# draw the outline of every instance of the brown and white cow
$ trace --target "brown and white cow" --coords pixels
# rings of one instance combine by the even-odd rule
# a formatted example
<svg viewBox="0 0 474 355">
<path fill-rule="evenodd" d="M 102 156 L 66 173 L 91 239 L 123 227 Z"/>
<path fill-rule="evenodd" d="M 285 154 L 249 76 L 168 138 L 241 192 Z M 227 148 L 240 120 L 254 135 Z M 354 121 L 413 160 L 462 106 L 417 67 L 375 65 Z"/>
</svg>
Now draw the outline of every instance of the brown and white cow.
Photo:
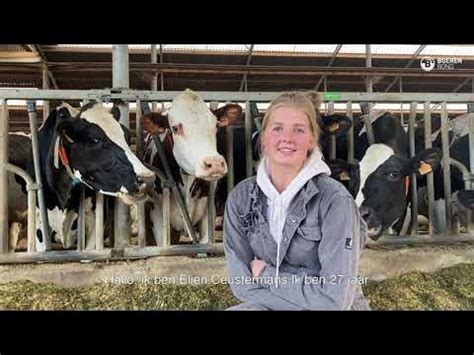
<svg viewBox="0 0 474 355">
<path fill-rule="evenodd" d="M 227 173 L 227 167 L 224 157 L 217 153 L 216 140 L 216 118 L 199 95 L 191 90 L 187 89 L 172 101 L 170 108 L 164 115 L 160 115 L 162 124 L 162 132 L 159 137 L 163 143 L 168 162 L 171 168 L 173 176 L 184 198 L 187 210 L 193 226 L 199 226 L 200 236 L 199 243 L 207 243 L 209 238 L 207 234 L 207 204 L 211 184 L 215 185 L 217 181 Z M 163 238 L 161 232 L 163 224 L 162 215 L 163 198 L 161 193 L 161 188 L 157 187 L 158 195 L 153 198 L 150 213 L 153 234 L 157 243 L 161 245 Z M 145 136 L 144 148 L 144 161 L 163 171 L 162 165 L 152 136 Z M 186 229 L 175 198 L 171 195 L 171 220 L 172 234 L 174 243 L 182 230 Z"/>
</svg>

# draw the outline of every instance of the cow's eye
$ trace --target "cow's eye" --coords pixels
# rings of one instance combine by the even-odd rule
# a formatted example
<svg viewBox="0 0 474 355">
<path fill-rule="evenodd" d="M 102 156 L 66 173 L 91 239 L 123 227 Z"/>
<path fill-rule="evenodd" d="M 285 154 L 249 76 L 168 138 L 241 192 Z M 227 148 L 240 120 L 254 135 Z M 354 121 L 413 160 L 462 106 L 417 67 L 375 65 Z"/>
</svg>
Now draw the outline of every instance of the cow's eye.
<svg viewBox="0 0 474 355">
<path fill-rule="evenodd" d="M 183 133 L 183 126 L 180 122 L 179 124 L 175 125 L 174 124 L 171 128 L 174 134 L 178 135 L 182 135 Z"/>
<path fill-rule="evenodd" d="M 99 144 L 100 142 L 100 140 L 96 138 L 93 138 L 90 140 L 92 144 Z"/>
</svg>

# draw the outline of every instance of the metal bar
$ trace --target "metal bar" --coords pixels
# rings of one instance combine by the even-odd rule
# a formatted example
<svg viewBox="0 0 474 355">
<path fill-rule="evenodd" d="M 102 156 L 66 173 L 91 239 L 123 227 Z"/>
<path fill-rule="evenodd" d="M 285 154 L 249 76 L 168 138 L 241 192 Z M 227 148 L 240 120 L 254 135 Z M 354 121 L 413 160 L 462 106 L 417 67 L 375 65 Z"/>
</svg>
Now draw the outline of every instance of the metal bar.
<svg viewBox="0 0 474 355">
<path fill-rule="evenodd" d="M 455 93 L 457 92 L 470 81 L 472 80 L 471 78 L 467 78 L 453 90 L 453 93 Z M 434 112 L 441 104 L 442 103 L 437 103 L 431 110 L 431 112 Z"/>
<path fill-rule="evenodd" d="M 451 165 L 456 167 L 461 173 L 463 177 L 464 187 L 466 189 L 471 189 L 471 175 L 468 168 L 461 162 L 455 159 L 451 158 L 450 159 L 450 163 Z"/>
<path fill-rule="evenodd" d="M 198 242 L 193 226 L 186 208 L 185 200 L 184 199 L 179 188 L 174 180 L 166 157 L 162 143 L 159 137 L 155 136 L 153 139 L 157 149 L 157 152 L 162 163 L 165 174 L 167 178 L 173 185 L 171 189 L 176 200 L 181 214 L 184 220 L 184 225 L 186 230 L 188 234 L 191 238 L 194 244 Z"/>
<path fill-rule="evenodd" d="M 160 74 L 160 90 L 163 91 L 164 91 L 164 74 L 162 71 Z M 163 46 L 164 45 L 160 44 L 160 54 L 159 52 L 160 60 L 160 64 L 163 64 Z"/>
<path fill-rule="evenodd" d="M 128 247 L 120 250 L 120 252 L 109 249 L 105 249 L 101 251 L 85 251 L 81 252 L 75 251 L 51 251 L 47 253 L 36 252 L 34 253 L 9 253 L 4 255 L 0 255 L 0 264 L 12 264 L 46 262 L 77 261 L 83 261 L 90 260 L 98 261 L 134 259 L 146 258 L 156 256 L 194 255 L 199 254 L 205 254 L 224 255 L 224 250 L 222 242 L 217 244 L 176 245 L 165 247 L 148 247 L 141 249 L 134 247 Z"/>
<path fill-rule="evenodd" d="M 247 83 L 248 75 L 249 74 L 245 73 L 242 78 L 241 82 L 239 86 L 239 90 L 237 91 L 242 91 L 244 88 L 244 84 L 245 86 L 245 91 L 247 91 Z M 251 57 L 253 52 L 254 46 L 254 44 L 252 44 L 249 49 L 246 60 L 246 64 L 244 65 L 248 66 L 250 65 Z"/>
<path fill-rule="evenodd" d="M 77 251 L 81 251 L 85 250 L 86 240 L 86 233 L 85 210 L 85 186 L 81 183 L 80 190 L 80 200 L 79 204 L 78 223 L 77 246 Z"/>
<path fill-rule="evenodd" d="M 146 237 L 145 214 L 145 204 L 143 203 L 136 204 L 137 212 L 138 243 L 139 247 L 145 247 L 146 243 Z M 142 103 L 138 100 L 136 103 L 136 144 L 137 156 L 141 161 L 143 157 L 143 143 L 141 119 L 142 117 Z"/>
<path fill-rule="evenodd" d="M 226 152 L 227 156 L 226 157 L 228 170 L 227 177 L 227 192 L 229 193 L 233 188 L 235 183 L 234 176 L 234 125 L 228 125 L 226 128 Z"/>
<path fill-rule="evenodd" d="M 471 178 L 470 185 L 471 183 L 470 189 L 474 189 L 474 118 L 472 115 L 469 120 L 469 144 L 470 166 L 470 170 Z M 474 233 L 474 214 L 472 211 L 468 211 L 467 216 L 467 228 L 469 233 Z M 471 103 L 469 106 L 470 112 L 474 112 L 474 104 Z M 472 84 L 472 91 L 474 91 L 474 78 Z"/>
<path fill-rule="evenodd" d="M 28 202 L 27 233 L 27 252 L 31 253 L 35 251 L 36 247 L 36 240 L 35 242 L 36 234 L 36 191 L 31 189 L 27 193 Z"/>
<path fill-rule="evenodd" d="M 434 213 L 435 209 L 434 188 L 434 177 L 433 172 L 429 172 L 426 177 L 427 181 L 428 205 L 429 227 L 429 234 L 433 235 L 434 231 L 433 229 Z M 424 130 L 425 148 L 427 149 L 432 148 L 431 131 L 432 130 L 431 119 L 430 102 L 426 101 L 424 104 Z"/>
<path fill-rule="evenodd" d="M 113 89 L 124 88 L 129 88 L 129 60 L 128 45 L 115 45 L 112 47 L 113 81 Z M 114 214 L 115 212 L 114 225 L 114 234 L 115 248 L 122 248 L 128 246 L 130 242 L 129 206 L 127 205 L 117 198 L 116 200 Z M 125 127 L 130 128 L 129 119 L 129 113 L 128 104 L 119 104 L 117 105 L 120 110 L 120 123 L 124 125 Z"/>
<path fill-rule="evenodd" d="M 143 132 L 141 119 L 143 114 L 142 111 L 141 102 L 139 99 L 136 103 L 136 151 L 137 157 L 141 160 L 143 156 Z M 155 104 L 156 106 L 156 103 L 152 103 Z"/>
<path fill-rule="evenodd" d="M 326 66 L 327 67 L 331 67 L 335 60 L 339 52 L 343 45 L 339 44 L 335 49 L 329 62 Z M 323 76 L 321 76 L 314 89 L 315 91 L 319 90 L 319 88 L 325 77 Z"/>
<path fill-rule="evenodd" d="M 416 172 L 411 175 L 411 210 L 412 230 L 412 234 L 417 235 L 419 232 L 417 216 L 418 216 L 418 202 L 417 189 Z M 410 104 L 409 125 L 409 137 L 410 159 L 416 156 L 415 147 L 415 128 L 416 120 L 417 102 L 413 102 Z"/>
<path fill-rule="evenodd" d="M 446 221 L 447 229 L 446 233 L 449 235 L 452 235 L 452 225 L 451 221 L 452 213 L 451 183 L 451 174 L 449 150 L 448 123 L 448 119 L 447 106 L 446 102 L 442 102 L 441 107 L 441 135 L 443 156 L 442 160 L 443 164 L 443 177 L 445 197 L 446 213 Z"/>
<path fill-rule="evenodd" d="M 371 120 L 371 116 L 370 114 L 366 114 L 364 118 L 364 122 L 366 130 L 367 137 L 369 145 L 369 146 L 373 144 L 374 144 L 375 139 L 374 138 L 373 130 Z M 371 113 L 371 109 L 369 108 L 369 113 L 370 111 Z M 369 103 L 369 107 L 372 106 Z"/>
<path fill-rule="evenodd" d="M 366 68 L 371 68 L 372 66 L 372 60 L 371 49 L 371 45 L 366 45 Z M 373 78 L 370 76 L 369 75 L 366 79 L 366 91 L 370 93 L 374 92 L 373 91 Z"/>
<path fill-rule="evenodd" d="M 40 186 L 42 186 L 41 164 L 39 152 L 39 146 L 37 130 L 37 119 L 36 106 L 35 101 L 28 101 L 27 105 L 29 120 L 30 129 L 31 135 L 32 151 L 35 173 L 35 177 L 36 183 Z M 38 196 L 38 202 L 40 211 L 41 225 L 41 230 L 43 237 L 43 241 L 45 250 L 51 250 L 50 241 L 50 233 L 47 210 L 45 202 L 45 198 L 43 189 L 44 188 L 40 187 L 37 192 Z"/>
<path fill-rule="evenodd" d="M 36 191 L 38 190 L 38 186 L 30 175 L 24 170 L 19 167 L 9 163 L 6 165 L 6 169 L 10 172 L 19 176 L 26 182 L 26 186 L 28 198 L 28 213 L 27 236 L 27 248 L 28 252 L 32 252 L 35 250 L 36 220 Z"/>
<path fill-rule="evenodd" d="M 156 245 L 165 247 L 171 245 L 171 234 L 170 221 L 171 211 L 170 206 L 171 202 L 170 189 L 168 188 L 163 188 L 163 199 L 162 222 L 163 220 L 162 229 L 162 236 L 161 240 L 163 241 L 163 245 Z M 191 228 L 187 227 L 188 235 L 191 235 L 189 230 L 195 231 Z M 188 226 L 190 222 L 190 221 L 184 223 Z M 186 213 L 187 216 L 187 212 L 182 212 L 183 214 Z"/>
<path fill-rule="evenodd" d="M 96 226 L 95 225 L 96 250 L 104 250 L 104 195 L 98 192 L 97 191 L 96 196 L 95 222 Z"/>
<path fill-rule="evenodd" d="M 474 116 L 470 116 L 469 121 L 469 143 L 470 163 L 470 170 L 471 174 L 474 174 Z"/>
<path fill-rule="evenodd" d="M 45 54 L 40 45 L 28 45 L 30 49 L 38 55 L 39 55 L 42 61 L 43 69 L 46 68 L 46 72 L 52 84 L 55 89 L 58 89 L 59 87 L 52 72 L 49 70 L 48 65 L 48 60 Z"/>
<path fill-rule="evenodd" d="M 347 102 L 346 107 L 346 114 L 349 119 L 350 119 L 351 125 L 347 133 L 348 151 L 348 161 L 351 162 L 354 160 L 354 125 L 352 109 L 352 102 Z"/>
<path fill-rule="evenodd" d="M 8 107 L 6 101 L 3 99 L 1 109 L 0 132 L 0 196 L 3 196 L 0 199 L 0 254 L 8 253 L 8 245 L 9 247 L 8 238 L 9 234 L 8 213 L 8 173 L 7 169 L 8 159 L 8 146 L 9 136 L 8 138 L 9 124 Z"/>
<path fill-rule="evenodd" d="M 153 74 L 152 72 L 151 89 L 153 91 L 157 91 L 158 89 L 158 73 L 154 72 Z M 152 44 L 151 47 L 151 63 L 156 65 L 157 61 L 157 51 L 156 44 Z M 152 112 L 156 112 L 157 110 L 157 104 L 156 102 L 152 102 Z"/>
<path fill-rule="evenodd" d="M 474 237 L 467 235 L 459 236 L 445 235 L 441 235 L 434 238 L 423 236 L 396 237 L 392 236 L 383 236 L 376 242 L 369 247 L 385 246 L 390 245 L 419 245 L 419 246 L 436 244 L 437 245 L 446 245 L 458 243 L 474 243 Z"/>
<path fill-rule="evenodd" d="M 278 75 L 301 76 L 306 75 L 313 76 L 317 75 L 332 76 L 356 76 L 409 77 L 426 77 L 451 78 L 458 77 L 465 78 L 474 76 L 474 69 L 438 70 L 430 72 L 423 71 L 418 68 L 398 68 L 376 67 L 370 68 L 357 66 L 353 67 L 298 66 L 252 65 L 207 64 L 191 63 L 160 63 L 154 64 L 143 62 L 132 62 L 130 65 L 130 70 L 136 72 L 183 73 L 200 73 L 242 75 L 246 73 L 250 75 L 254 74 L 259 75 Z M 83 71 L 92 72 L 111 72 L 109 63 L 105 62 L 49 62 L 48 67 L 56 73 L 77 72 Z M 41 68 L 41 63 L 0 63 L 0 68 L 1 72 L 22 70 L 23 71 L 38 72 L 38 68 Z"/>
<path fill-rule="evenodd" d="M 404 119 L 403 104 L 404 103 L 400 102 L 400 121 L 403 126 L 404 123 Z M 401 77 L 400 79 L 399 92 L 402 93 L 403 91 L 403 82 Z"/>
<path fill-rule="evenodd" d="M 418 56 L 423 50 L 426 46 L 427 45 L 420 45 L 420 47 L 413 53 L 412 57 L 408 63 L 403 67 L 406 68 L 410 67 L 413 62 L 415 61 Z M 402 81 L 401 80 L 401 77 L 397 77 L 388 85 L 384 91 L 384 92 L 388 92 L 393 86 L 396 82 L 398 80 Z"/>
<path fill-rule="evenodd" d="M 215 242 L 214 238 L 215 220 L 216 215 L 215 210 L 215 198 L 216 182 L 210 182 L 210 188 L 208 200 L 207 205 L 207 209 L 208 211 L 207 216 L 208 220 L 207 225 L 208 229 L 207 231 L 209 238 L 207 242 L 211 244 Z"/>
<path fill-rule="evenodd" d="M 42 79 L 42 88 L 45 90 L 49 89 L 48 69 L 46 64 L 44 62 L 43 66 Z M 44 100 L 43 105 L 43 122 L 46 120 L 49 115 L 50 111 L 50 106 L 49 101 Z"/>
<path fill-rule="evenodd" d="M 331 134 L 329 138 L 330 139 L 329 152 L 330 159 L 335 159 L 336 157 L 336 135 L 332 134 Z M 332 114 L 335 112 L 334 105 L 336 105 L 332 101 L 328 103 L 328 114 Z"/>
<path fill-rule="evenodd" d="M 367 114 L 365 118 L 365 124 L 369 146 L 374 143 L 374 137 L 371 123 L 370 118 L 370 114 L 372 111 L 373 106 L 371 102 L 368 101 L 366 111 L 367 109 Z M 372 65 L 371 46 L 366 44 L 366 67 L 371 69 Z M 366 89 L 367 93 L 373 93 L 373 78 L 370 76 L 366 76 Z"/>
<path fill-rule="evenodd" d="M 120 99 L 126 102 L 136 102 L 137 100 L 148 101 L 170 101 L 183 91 L 153 91 L 122 89 L 92 90 L 36 90 L 14 89 L 0 90 L 0 99 L 39 100 L 100 100 L 104 102 Z M 445 101 L 448 103 L 463 103 L 474 102 L 474 93 L 452 93 L 448 94 L 440 93 L 386 93 L 378 92 L 374 93 L 356 92 L 338 92 L 337 95 L 331 97 L 331 101 L 338 102 L 345 102 L 349 101 L 358 102 L 393 102 L 397 103 L 401 102 L 424 101 Z M 208 91 L 200 91 L 199 94 L 204 101 L 241 101 L 270 102 L 282 92 L 230 92 Z"/>
<path fill-rule="evenodd" d="M 246 100 L 245 107 L 245 129 L 246 151 L 246 176 L 249 177 L 253 175 L 253 160 L 252 147 L 251 140 L 252 132 L 251 119 L 252 121 L 250 106 L 250 102 Z"/>
</svg>

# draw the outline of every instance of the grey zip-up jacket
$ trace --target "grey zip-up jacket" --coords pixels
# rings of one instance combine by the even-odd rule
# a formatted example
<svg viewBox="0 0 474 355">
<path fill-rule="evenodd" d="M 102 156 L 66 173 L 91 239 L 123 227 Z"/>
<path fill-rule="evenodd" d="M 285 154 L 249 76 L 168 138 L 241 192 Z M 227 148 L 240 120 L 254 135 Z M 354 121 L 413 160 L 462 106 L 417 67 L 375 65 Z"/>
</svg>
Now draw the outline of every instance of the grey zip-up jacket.
<svg viewBox="0 0 474 355">
<path fill-rule="evenodd" d="M 342 184 L 321 173 L 308 181 L 293 199 L 289 207 L 283 231 L 280 253 L 279 282 L 275 279 L 277 260 L 277 244 L 271 235 L 266 218 L 266 197 L 257 185 L 255 176 L 242 181 L 232 190 L 227 199 L 224 218 L 224 242 L 230 286 L 235 296 L 255 309 L 288 310 L 319 310 L 370 309 L 362 293 L 361 284 L 365 280 L 358 277 L 359 261 L 366 237 L 366 226 L 352 197 Z M 252 278 L 251 263 L 255 258 L 263 260 L 268 264 L 258 278 Z"/>
</svg>

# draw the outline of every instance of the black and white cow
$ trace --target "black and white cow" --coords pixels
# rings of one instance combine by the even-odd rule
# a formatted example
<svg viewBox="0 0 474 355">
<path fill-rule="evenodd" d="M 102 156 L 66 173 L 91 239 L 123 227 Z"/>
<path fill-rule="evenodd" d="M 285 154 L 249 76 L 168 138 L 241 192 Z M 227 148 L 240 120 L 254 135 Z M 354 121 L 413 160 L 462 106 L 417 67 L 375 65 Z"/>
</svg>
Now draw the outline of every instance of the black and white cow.
<svg viewBox="0 0 474 355">
<path fill-rule="evenodd" d="M 52 235 L 61 241 L 65 247 L 70 247 L 74 242 L 73 224 L 77 218 L 80 185 L 86 185 L 89 197 L 86 202 L 86 231 L 87 249 L 95 246 L 95 236 L 93 212 L 93 192 L 100 192 L 107 195 L 118 197 L 127 204 L 137 203 L 148 198 L 147 192 L 154 187 L 155 174 L 144 166 L 132 152 L 127 144 L 124 130 L 118 121 L 119 113 L 117 109 L 109 109 L 99 103 L 93 102 L 82 107 L 80 111 L 64 104 L 53 110 L 38 131 L 39 148 L 44 194 Z M 37 251 L 44 251 L 44 243 L 38 209 L 37 214 Z M 35 175 L 31 149 L 26 166 L 31 176 Z"/>
<path fill-rule="evenodd" d="M 409 189 L 409 180 L 412 173 L 423 175 L 436 168 L 441 158 L 441 151 L 437 148 L 421 151 L 413 158 L 409 158 L 408 136 L 399 119 L 386 112 L 373 113 L 371 121 L 374 135 L 374 144 L 369 146 L 362 118 L 355 132 L 355 156 L 361 160 L 357 168 L 347 162 L 345 166 L 339 161 L 331 161 L 329 166 L 343 176 L 349 176 L 355 180 L 352 185 L 358 187 L 355 194 L 356 202 L 360 209 L 362 216 L 367 224 L 369 237 L 376 240 L 391 226 L 397 233 L 400 231 L 410 198 Z M 338 140 L 337 144 L 342 152 L 347 151 L 347 147 Z"/>
<path fill-rule="evenodd" d="M 173 100 L 166 114 L 162 114 L 163 134 L 159 136 L 163 143 L 168 162 L 171 168 L 173 176 L 184 198 L 187 210 L 194 227 L 199 223 L 200 237 L 200 243 L 207 243 L 209 237 L 207 233 L 207 203 L 210 186 L 227 173 L 227 166 L 224 158 L 216 152 L 216 128 L 217 120 L 200 96 L 191 90 L 187 89 Z M 150 209 L 150 216 L 154 241 L 161 245 L 163 241 L 162 230 L 163 223 L 162 216 L 163 200 L 160 187 L 157 186 L 158 196 L 152 199 L 152 205 Z M 181 231 L 185 230 L 184 222 L 179 211 L 177 203 L 173 195 L 170 197 L 171 209 L 172 243 L 177 242 Z M 148 135 L 145 139 L 144 146 L 144 161 L 163 171 L 152 136 Z M 149 238 L 146 242 L 153 243 Z"/>
<path fill-rule="evenodd" d="M 448 130 L 449 150 L 450 158 L 454 159 L 462 163 L 466 167 L 470 167 L 469 137 L 468 133 L 469 121 L 474 114 L 468 113 L 454 118 L 448 122 Z M 443 178 L 443 170 L 441 166 L 433 171 L 434 183 L 434 189 L 435 207 L 432 224 L 435 233 L 445 233 L 447 224 L 446 221 L 445 196 Z M 451 190 L 453 201 L 459 200 L 465 207 L 469 206 L 466 196 L 471 196 L 470 192 L 463 190 L 465 189 L 462 172 L 455 166 L 451 164 Z M 428 218 L 428 201 L 426 184 L 426 180 L 419 180 L 418 191 L 418 209 L 420 214 Z M 433 147 L 437 147 L 441 149 L 442 145 L 441 140 L 441 131 L 439 128 L 432 131 L 434 131 L 431 137 Z M 421 147 L 424 142 L 424 134 L 418 137 L 417 147 Z M 423 143 L 419 142 L 422 139 Z"/>
</svg>

